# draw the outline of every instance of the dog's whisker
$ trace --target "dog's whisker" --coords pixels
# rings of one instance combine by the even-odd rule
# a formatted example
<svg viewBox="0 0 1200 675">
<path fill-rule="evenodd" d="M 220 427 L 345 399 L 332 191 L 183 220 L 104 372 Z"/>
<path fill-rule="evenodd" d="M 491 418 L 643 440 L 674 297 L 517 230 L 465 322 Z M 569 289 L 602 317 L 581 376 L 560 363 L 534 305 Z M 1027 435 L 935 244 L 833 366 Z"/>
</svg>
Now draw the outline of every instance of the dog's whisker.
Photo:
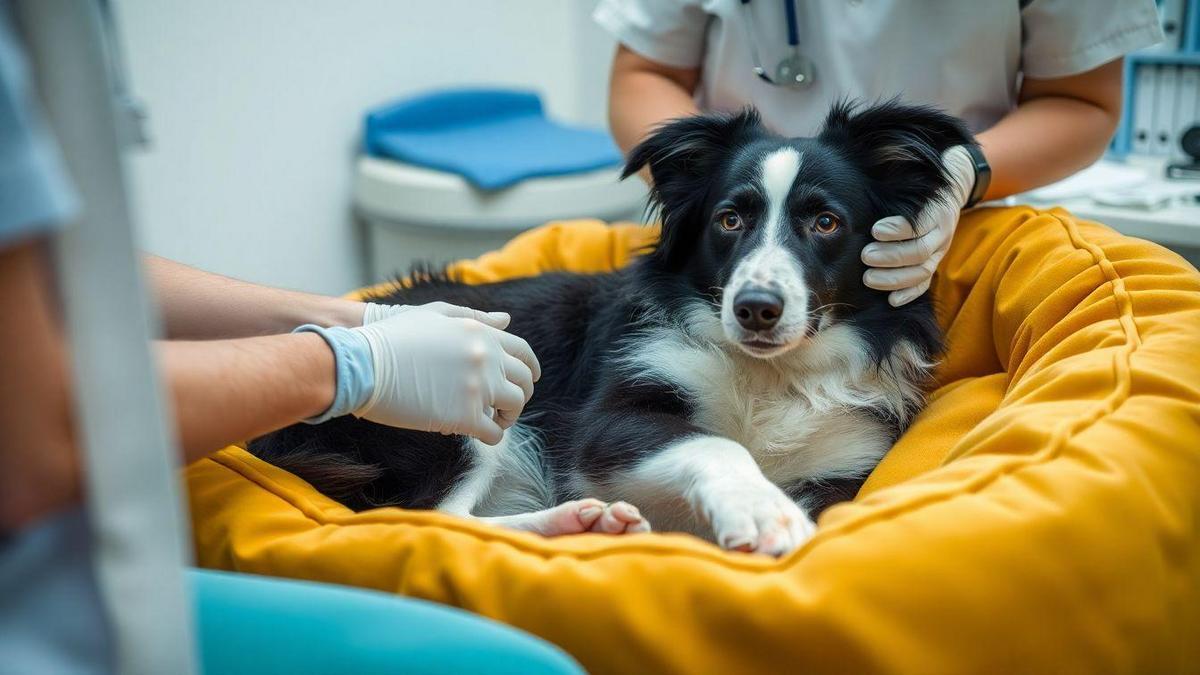
<svg viewBox="0 0 1200 675">
<path fill-rule="evenodd" d="M 815 312 L 819 312 L 829 308 L 839 306 L 846 307 L 852 310 L 857 309 L 854 305 L 847 303 L 840 303 L 835 302 L 831 303 L 827 303 L 818 307 L 816 307 L 809 311 Z"/>
</svg>

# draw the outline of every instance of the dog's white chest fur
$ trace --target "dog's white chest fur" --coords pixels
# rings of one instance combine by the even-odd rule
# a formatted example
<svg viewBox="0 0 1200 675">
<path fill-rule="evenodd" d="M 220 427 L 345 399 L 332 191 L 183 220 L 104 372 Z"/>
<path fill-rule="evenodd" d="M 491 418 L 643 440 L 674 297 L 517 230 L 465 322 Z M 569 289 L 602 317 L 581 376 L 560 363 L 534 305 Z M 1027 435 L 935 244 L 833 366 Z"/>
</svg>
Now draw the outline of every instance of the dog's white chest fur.
<svg viewBox="0 0 1200 675">
<path fill-rule="evenodd" d="M 853 475 L 876 464 L 888 445 L 887 432 L 883 425 L 858 410 L 822 405 L 821 397 L 810 398 L 804 394 L 806 377 L 793 378 L 768 368 L 750 367 L 736 362 L 744 359 L 705 355 L 706 366 L 715 376 L 690 391 L 697 409 L 692 421 L 712 434 L 733 439 L 746 447 L 769 479 L 780 485 L 815 476 Z"/>
<path fill-rule="evenodd" d="M 866 409 L 875 407 L 904 409 L 903 395 L 919 395 L 919 391 L 890 390 L 866 362 L 866 351 L 859 338 L 848 328 L 830 327 L 817 338 L 776 359 L 764 361 L 693 338 L 681 330 L 665 329 L 652 331 L 622 355 L 630 371 L 678 387 L 696 407 L 690 421 L 707 432 L 736 441 L 748 449 L 768 479 L 780 486 L 815 477 L 829 478 L 864 474 L 878 462 L 891 443 L 889 427 Z"/>
</svg>

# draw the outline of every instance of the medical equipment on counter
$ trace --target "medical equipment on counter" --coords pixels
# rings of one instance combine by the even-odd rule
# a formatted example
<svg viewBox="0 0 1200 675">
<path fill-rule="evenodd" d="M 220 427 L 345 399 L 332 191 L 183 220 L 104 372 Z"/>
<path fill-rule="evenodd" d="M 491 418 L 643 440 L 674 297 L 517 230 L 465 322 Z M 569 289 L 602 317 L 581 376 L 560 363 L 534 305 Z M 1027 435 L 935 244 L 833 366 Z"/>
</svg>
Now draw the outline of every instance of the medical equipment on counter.
<svg viewBox="0 0 1200 675">
<path fill-rule="evenodd" d="M 803 89 L 811 86 L 815 75 L 815 68 L 812 62 L 802 54 L 799 44 L 799 31 L 794 0 L 783 0 L 787 27 L 787 42 L 792 52 L 777 63 L 773 77 L 768 75 L 762 63 L 757 45 L 760 41 L 754 29 L 754 18 L 749 8 L 750 0 L 740 0 L 743 18 L 755 73 L 760 79 L 772 85 L 796 89 Z"/>
<path fill-rule="evenodd" d="M 367 224 L 367 266 L 373 282 L 408 272 L 416 261 L 440 264 L 475 256 L 500 247 L 525 230 L 552 220 L 589 217 L 607 220 L 637 219 L 645 204 L 646 185 L 637 178 L 620 181 L 621 154 L 607 133 L 565 125 L 547 119 L 537 95 L 520 91 L 475 89 L 436 92 L 393 103 L 367 113 L 364 143 L 367 153 L 358 160 L 354 186 L 355 209 Z"/>
<path fill-rule="evenodd" d="M 458 174 L 480 190 L 496 190 L 511 187 L 525 179 L 571 175 L 624 165 L 623 154 L 607 131 L 562 123 L 548 117 L 540 97 L 534 92 L 515 89 L 461 88 L 435 91 L 399 100 L 368 111 L 365 121 L 364 146 L 368 155 L 396 160 L 415 166 Z"/>
<path fill-rule="evenodd" d="M 1200 183 L 1191 185 L 1168 185 L 1150 186 L 1122 191 L 1099 191 L 1092 194 L 1091 198 L 1097 205 L 1141 209 L 1152 211 L 1168 207 L 1173 203 L 1190 204 L 1194 205 L 1200 195 Z"/>
<path fill-rule="evenodd" d="M 1010 204 L 1028 203 L 1038 208 L 1062 206 L 1078 217 L 1101 222 L 1124 234 L 1144 238 L 1172 249 L 1200 267 L 1200 186 L 1200 180 L 1169 179 L 1164 172 L 1165 159 L 1131 157 L 1123 163 L 1104 158 L 1092 166 L 1062 181 L 1009 199 Z"/>
</svg>

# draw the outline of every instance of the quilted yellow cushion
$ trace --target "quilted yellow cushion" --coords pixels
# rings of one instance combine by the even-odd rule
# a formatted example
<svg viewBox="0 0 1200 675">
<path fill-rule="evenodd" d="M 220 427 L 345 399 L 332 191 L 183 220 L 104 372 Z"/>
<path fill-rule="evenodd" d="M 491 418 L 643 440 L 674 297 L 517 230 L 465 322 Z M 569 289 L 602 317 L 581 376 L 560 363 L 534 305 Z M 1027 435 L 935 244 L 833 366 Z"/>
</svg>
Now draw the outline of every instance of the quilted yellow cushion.
<svg viewBox="0 0 1200 675">
<path fill-rule="evenodd" d="M 1058 211 L 979 209 L 965 216 L 934 288 L 949 345 L 930 404 L 871 477 L 856 501 L 827 510 L 813 541 L 783 560 L 728 553 L 685 535 L 585 536 L 550 539 L 493 528 L 435 513 L 382 509 L 356 514 L 323 497 L 299 479 L 230 447 L 188 468 L 197 555 L 203 566 L 365 586 L 457 605 L 526 629 L 560 644 L 595 672 L 917 672 L 921 673 L 1152 672 L 1195 670 L 1200 647 L 1200 275 L 1176 254 Z M 555 269 L 602 270 L 622 265 L 654 232 L 639 228 L 578 222 L 554 224 L 522 236 L 503 250 L 459 267 L 468 280 L 483 281 Z"/>
</svg>

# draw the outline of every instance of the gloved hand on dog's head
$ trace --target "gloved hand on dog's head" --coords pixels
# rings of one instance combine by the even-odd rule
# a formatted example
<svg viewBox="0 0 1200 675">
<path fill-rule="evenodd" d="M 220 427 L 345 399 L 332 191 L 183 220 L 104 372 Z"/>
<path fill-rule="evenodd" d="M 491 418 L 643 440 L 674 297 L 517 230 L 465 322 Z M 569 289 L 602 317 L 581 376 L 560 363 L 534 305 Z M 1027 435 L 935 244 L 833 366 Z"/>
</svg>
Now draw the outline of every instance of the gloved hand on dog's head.
<svg viewBox="0 0 1200 675">
<path fill-rule="evenodd" d="M 308 421 L 313 424 L 350 413 L 370 421 L 408 429 L 472 436 L 492 445 L 501 441 L 503 430 L 514 424 L 533 392 L 533 385 L 540 377 L 540 366 L 527 341 L 504 331 L 511 319 L 506 313 L 484 312 L 439 302 L 416 306 L 389 306 L 370 303 L 366 309 L 363 326 L 354 328 L 302 326 L 295 330 L 320 333 L 335 353 L 337 386 L 334 402 L 325 413 Z"/>
<path fill-rule="evenodd" d="M 975 164 L 964 146 L 953 146 L 942 154 L 942 164 L 949 184 L 924 206 L 912 224 L 902 216 L 885 217 L 874 224 L 872 234 L 876 240 L 863 248 L 862 261 L 870 267 L 864 274 L 863 281 L 869 287 L 890 292 L 888 299 L 892 307 L 901 306 L 917 298 L 929 288 L 933 274 L 950 245 L 962 210 L 968 201 L 976 179 Z"/>
</svg>

